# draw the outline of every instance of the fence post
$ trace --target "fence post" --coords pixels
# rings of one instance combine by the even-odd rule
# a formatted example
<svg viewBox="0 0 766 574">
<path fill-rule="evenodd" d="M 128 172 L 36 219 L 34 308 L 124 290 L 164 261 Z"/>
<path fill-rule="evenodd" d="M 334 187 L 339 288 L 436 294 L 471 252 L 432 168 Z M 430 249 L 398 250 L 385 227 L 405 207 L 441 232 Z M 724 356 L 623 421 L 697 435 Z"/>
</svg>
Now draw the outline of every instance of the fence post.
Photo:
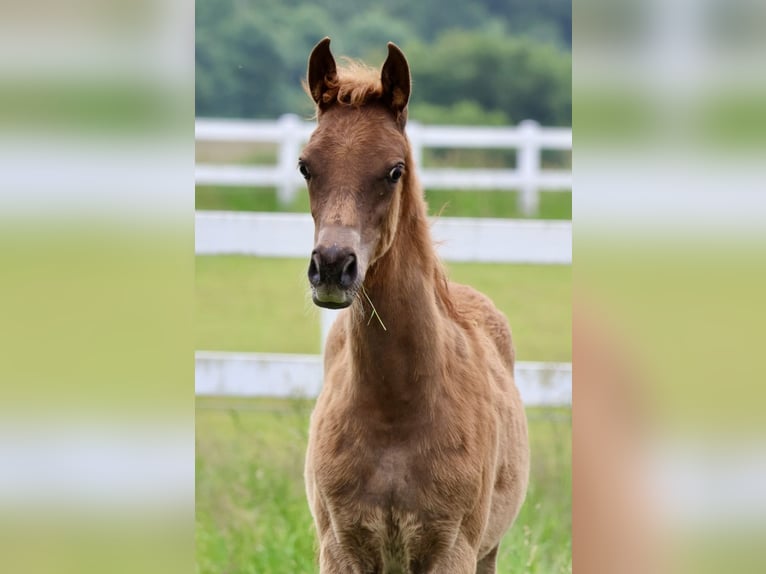
<svg viewBox="0 0 766 574">
<path fill-rule="evenodd" d="M 525 216 L 532 216 L 538 212 L 539 204 L 539 191 L 537 185 L 539 178 L 541 163 L 541 151 L 539 141 L 540 126 L 535 120 L 524 120 L 518 125 L 524 139 L 518 150 L 517 167 L 523 181 L 520 192 L 520 204 L 522 212 Z"/>
<path fill-rule="evenodd" d="M 321 343 L 320 350 L 323 354 L 330 329 L 336 318 L 339 311 L 323 308 L 321 308 L 320 312 L 321 334 Z"/>
<path fill-rule="evenodd" d="M 278 120 L 282 137 L 278 153 L 278 171 L 280 175 L 280 182 L 277 189 L 277 195 L 279 206 L 284 207 L 293 200 L 297 191 L 295 183 L 295 176 L 300 148 L 300 118 L 294 114 L 284 114 Z"/>
<path fill-rule="evenodd" d="M 422 164 L 423 148 L 421 134 L 423 127 L 419 122 L 411 121 L 407 125 L 407 135 L 409 139 L 416 170 L 422 170 Z"/>
</svg>

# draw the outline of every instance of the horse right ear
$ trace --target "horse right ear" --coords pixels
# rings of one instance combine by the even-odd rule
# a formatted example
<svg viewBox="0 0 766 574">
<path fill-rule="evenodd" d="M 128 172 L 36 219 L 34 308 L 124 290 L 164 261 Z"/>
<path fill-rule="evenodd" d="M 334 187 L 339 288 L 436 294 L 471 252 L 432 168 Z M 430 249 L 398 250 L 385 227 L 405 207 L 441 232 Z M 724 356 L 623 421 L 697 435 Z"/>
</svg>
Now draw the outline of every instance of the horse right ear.
<svg viewBox="0 0 766 574">
<path fill-rule="evenodd" d="M 331 84 L 335 84 L 337 80 L 337 73 L 335 60 L 330 50 L 330 38 L 325 36 L 313 49 L 310 55 L 308 63 L 308 87 L 311 95 L 316 104 L 321 107 L 328 102 L 324 102 L 324 95 L 329 89 Z"/>
</svg>

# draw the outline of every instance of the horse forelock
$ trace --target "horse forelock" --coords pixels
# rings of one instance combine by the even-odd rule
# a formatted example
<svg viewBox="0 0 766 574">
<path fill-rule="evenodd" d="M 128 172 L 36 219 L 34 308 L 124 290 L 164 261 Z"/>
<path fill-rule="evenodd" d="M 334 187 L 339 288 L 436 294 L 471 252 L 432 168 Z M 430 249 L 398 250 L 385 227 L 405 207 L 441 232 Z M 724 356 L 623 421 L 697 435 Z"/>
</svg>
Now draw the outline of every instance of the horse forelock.
<svg viewBox="0 0 766 574">
<path fill-rule="evenodd" d="M 380 100 L 384 94 L 380 76 L 380 71 L 352 58 L 341 58 L 343 65 L 338 67 L 335 77 L 325 79 L 325 90 L 322 95 L 321 105 L 325 106 L 337 103 L 342 105 L 358 107 Z M 304 89 L 311 96 L 310 88 L 304 83 Z"/>
</svg>

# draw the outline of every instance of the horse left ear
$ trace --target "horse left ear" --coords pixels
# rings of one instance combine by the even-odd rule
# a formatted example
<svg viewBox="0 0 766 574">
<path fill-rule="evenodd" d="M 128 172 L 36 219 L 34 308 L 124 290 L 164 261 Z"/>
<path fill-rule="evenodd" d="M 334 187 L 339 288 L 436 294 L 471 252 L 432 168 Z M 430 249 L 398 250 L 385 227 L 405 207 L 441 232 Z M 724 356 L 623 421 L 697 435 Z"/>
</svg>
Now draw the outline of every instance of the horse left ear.
<svg viewBox="0 0 766 574">
<path fill-rule="evenodd" d="M 403 121 L 406 120 L 406 109 L 410 95 L 411 87 L 410 71 L 406 58 L 401 50 L 394 43 L 388 42 L 388 56 L 382 68 L 381 75 L 381 81 L 383 89 L 383 97 L 386 102 L 398 117 L 401 117 Z"/>
</svg>

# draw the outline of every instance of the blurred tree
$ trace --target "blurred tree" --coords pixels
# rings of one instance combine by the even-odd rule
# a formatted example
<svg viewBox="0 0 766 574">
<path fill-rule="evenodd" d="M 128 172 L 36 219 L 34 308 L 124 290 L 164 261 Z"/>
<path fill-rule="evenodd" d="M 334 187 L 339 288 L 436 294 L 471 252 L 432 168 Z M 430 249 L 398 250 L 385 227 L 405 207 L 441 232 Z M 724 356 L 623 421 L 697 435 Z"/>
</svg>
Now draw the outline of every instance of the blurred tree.
<svg viewBox="0 0 766 574">
<path fill-rule="evenodd" d="M 201 115 L 218 115 L 234 117 L 252 117 L 276 115 L 283 111 L 279 103 L 283 92 L 287 85 L 287 74 L 280 54 L 256 19 L 251 17 L 226 20 L 220 31 L 220 36 L 198 38 L 195 54 L 198 74 L 196 85 L 197 113 Z M 217 42 L 221 36 L 229 40 L 224 45 Z"/>
<path fill-rule="evenodd" d="M 495 29 L 481 32 L 453 31 L 442 34 L 431 46 L 418 42 L 406 46 L 406 50 L 412 66 L 418 71 L 414 101 L 424 101 L 443 106 L 449 106 L 465 100 L 476 101 L 485 111 L 500 111 L 516 121 L 532 119 L 546 125 L 571 125 L 571 54 L 530 38 L 506 36 Z"/>
<path fill-rule="evenodd" d="M 425 102 L 413 102 L 409 110 L 409 119 L 426 124 L 438 125 L 440 124 L 459 125 L 506 125 L 510 123 L 509 119 L 504 112 L 496 110 L 487 111 L 474 101 L 464 100 L 448 106 L 432 104 Z"/>
<path fill-rule="evenodd" d="M 354 15 L 349 21 L 347 26 L 348 34 L 345 38 L 348 43 L 355 46 L 374 46 L 373 50 L 362 50 L 360 56 L 371 63 L 376 63 L 375 60 L 385 56 L 385 51 L 381 49 L 390 41 L 401 45 L 416 35 L 407 21 L 390 16 L 381 8 L 374 8 L 369 11 Z"/>
<path fill-rule="evenodd" d="M 310 48 L 324 36 L 331 35 L 336 53 L 360 58 L 377 65 L 385 59 L 385 42 L 394 41 L 405 49 L 413 67 L 414 83 L 413 109 L 439 124 L 460 121 L 470 117 L 485 123 L 532 118 L 546 124 L 571 124 L 571 0 L 479 0 L 473 3 L 454 0 L 422 0 L 414 4 L 406 0 L 391 0 L 387 3 L 359 0 L 352 6 L 341 0 L 319 0 L 311 4 L 301 0 L 198 0 L 196 7 L 196 113 L 201 116 L 272 117 L 288 112 L 311 115 L 311 104 L 301 87 Z"/>
<path fill-rule="evenodd" d="M 463 0 L 430 0 L 415 2 L 408 0 L 389 0 L 391 13 L 405 19 L 417 32 L 417 37 L 427 42 L 431 41 L 443 31 L 451 29 L 477 29 L 492 21 L 484 0 L 467 2 Z"/>
<path fill-rule="evenodd" d="M 557 43 L 571 51 L 572 35 L 572 0 L 483 0 L 491 17 L 501 19 L 508 25 L 508 29 L 515 35 L 527 35 L 542 40 Z"/>
</svg>

